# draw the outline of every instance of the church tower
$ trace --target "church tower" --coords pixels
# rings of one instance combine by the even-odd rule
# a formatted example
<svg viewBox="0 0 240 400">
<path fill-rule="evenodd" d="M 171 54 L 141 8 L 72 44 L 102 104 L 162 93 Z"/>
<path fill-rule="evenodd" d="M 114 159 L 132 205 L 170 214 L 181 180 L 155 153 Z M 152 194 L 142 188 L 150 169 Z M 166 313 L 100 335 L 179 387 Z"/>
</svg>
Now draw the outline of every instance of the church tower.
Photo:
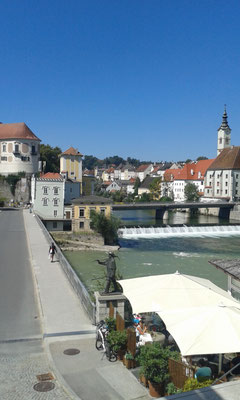
<svg viewBox="0 0 240 400">
<path fill-rule="evenodd" d="M 218 130 L 218 138 L 217 151 L 217 155 L 219 155 L 224 148 L 229 148 L 231 145 L 231 130 L 228 124 L 227 117 L 226 106 L 225 104 L 224 111 L 222 118 L 222 123 Z"/>
</svg>

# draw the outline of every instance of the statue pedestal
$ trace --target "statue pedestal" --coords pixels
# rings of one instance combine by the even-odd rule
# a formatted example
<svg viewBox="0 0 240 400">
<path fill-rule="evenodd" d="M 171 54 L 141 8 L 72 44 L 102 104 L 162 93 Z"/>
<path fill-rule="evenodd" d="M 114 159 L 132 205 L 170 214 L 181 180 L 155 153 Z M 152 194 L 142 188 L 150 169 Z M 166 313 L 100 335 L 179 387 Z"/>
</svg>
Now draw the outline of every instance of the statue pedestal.
<svg viewBox="0 0 240 400">
<path fill-rule="evenodd" d="M 126 297 L 121 293 L 114 293 L 102 294 L 98 292 L 94 293 L 96 300 L 96 323 L 109 317 L 109 312 L 110 304 L 111 302 L 114 308 L 114 316 L 112 317 L 116 318 L 117 311 L 124 320 L 124 307 L 126 299 Z"/>
</svg>

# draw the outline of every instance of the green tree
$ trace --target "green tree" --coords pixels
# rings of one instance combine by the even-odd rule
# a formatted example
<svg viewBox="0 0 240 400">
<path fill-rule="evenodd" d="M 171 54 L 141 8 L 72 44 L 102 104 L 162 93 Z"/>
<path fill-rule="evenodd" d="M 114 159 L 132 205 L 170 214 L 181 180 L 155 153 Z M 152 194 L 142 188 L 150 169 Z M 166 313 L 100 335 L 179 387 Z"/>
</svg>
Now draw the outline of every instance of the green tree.
<svg viewBox="0 0 240 400">
<path fill-rule="evenodd" d="M 192 183 L 187 183 L 184 189 L 184 193 L 187 201 L 197 201 L 199 199 L 199 195 L 197 186 L 196 185 Z"/>
<path fill-rule="evenodd" d="M 142 202 L 148 202 L 152 201 L 152 197 L 151 193 L 146 193 L 146 192 L 142 194 L 141 197 L 138 198 L 137 201 Z"/>
<path fill-rule="evenodd" d="M 90 170 L 94 169 L 94 167 L 98 166 L 99 162 L 99 160 L 95 157 L 91 155 L 85 155 L 83 161 L 83 169 L 87 169 Z"/>
<path fill-rule="evenodd" d="M 187 164 L 192 162 L 192 160 L 190 159 L 188 159 L 184 162 Z"/>
<path fill-rule="evenodd" d="M 128 157 L 127 158 L 127 162 L 132 165 L 136 167 L 136 168 L 140 166 L 141 162 L 140 164 L 140 160 L 134 158 Z"/>
<path fill-rule="evenodd" d="M 197 161 L 204 160 L 208 160 L 208 158 L 204 156 L 200 156 L 195 160 Z"/>
<path fill-rule="evenodd" d="M 91 213 L 91 219 L 90 228 L 99 233 L 103 236 L 105 245 L 113 245 L 118 243 L 118 236 L 117 232 L 121 221 L 117 218 L 111 215 L 110 217 L 106 217 L 103 213 L 97 213 L 94 209 Z"/>
<path fill-rule="evenodd" d="M 154 178 L 149 187 L 152 197 L 155 200 L 159 200 L 161 192 L 161 181 L 162 181 L 161 177 L 157 178 Z"/>
<path fill-rule="evenodd" d="M 107 165 L 113 164 L 117 166 L 118 166 L 122 163 L 123 164 L 125 164 L 125 160 L 123 158 L 116 155 L 115 156 L 111 156 L 104 159 L 104 161 L 106 164 Z"/>
<path fill-rule="evenodd" d="M 45 161 L 46 162 L 46 166 L 44 170 L 45 174 L 47 172 L 59 172 L 60 168 L 59 156 L 62 152 L 62 150 L 58 147 L 52 148 L 49 144 L 45 145 L 46 144 L 41 144 L 40 147 L 40 157 L 41 161 Z"/>
<path fill-rule="evenodd" d="M 139 178 L 140 177 L 137 177 L 134 184 L 134 195 L 137 196 L 138 194 L 138 189 L 141 184 L 141 182 Z"/>
</svg>

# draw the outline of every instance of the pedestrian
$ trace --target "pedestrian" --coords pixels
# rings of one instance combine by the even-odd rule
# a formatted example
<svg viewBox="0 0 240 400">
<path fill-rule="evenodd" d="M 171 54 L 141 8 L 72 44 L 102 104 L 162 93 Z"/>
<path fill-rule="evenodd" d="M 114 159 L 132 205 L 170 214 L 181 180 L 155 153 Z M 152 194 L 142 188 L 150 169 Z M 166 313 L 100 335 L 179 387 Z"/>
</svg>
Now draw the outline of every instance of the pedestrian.
<svg viewBox="0 0 240 400">
<path fill-rule="evenodd" d="M 52 242 L 49 249 L 49 255 L 51 262 L 53 262 L 55 253 L 57 252 L 57 250 L 53 242 Z"/>
</svg>

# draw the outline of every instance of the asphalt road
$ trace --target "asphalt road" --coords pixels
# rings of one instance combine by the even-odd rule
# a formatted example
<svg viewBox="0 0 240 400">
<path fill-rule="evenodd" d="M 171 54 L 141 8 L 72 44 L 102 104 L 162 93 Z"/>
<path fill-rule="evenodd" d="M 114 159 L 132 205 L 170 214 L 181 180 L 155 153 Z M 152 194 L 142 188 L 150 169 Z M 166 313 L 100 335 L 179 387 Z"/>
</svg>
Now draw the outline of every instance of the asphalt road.
<svg viewBox="0 0 240 400">
<path fill-rule="evenodd" d="M 0 343 L 7 341 L 15 341 L 38 338 L 42 335 L 38 304 L 33 282 L 33 276 L 29 258 L 29 253 L 24 226 L 23 216 L 21 210 L 2 210 L 0 214 L 0 322 Z"/>
</svg>

